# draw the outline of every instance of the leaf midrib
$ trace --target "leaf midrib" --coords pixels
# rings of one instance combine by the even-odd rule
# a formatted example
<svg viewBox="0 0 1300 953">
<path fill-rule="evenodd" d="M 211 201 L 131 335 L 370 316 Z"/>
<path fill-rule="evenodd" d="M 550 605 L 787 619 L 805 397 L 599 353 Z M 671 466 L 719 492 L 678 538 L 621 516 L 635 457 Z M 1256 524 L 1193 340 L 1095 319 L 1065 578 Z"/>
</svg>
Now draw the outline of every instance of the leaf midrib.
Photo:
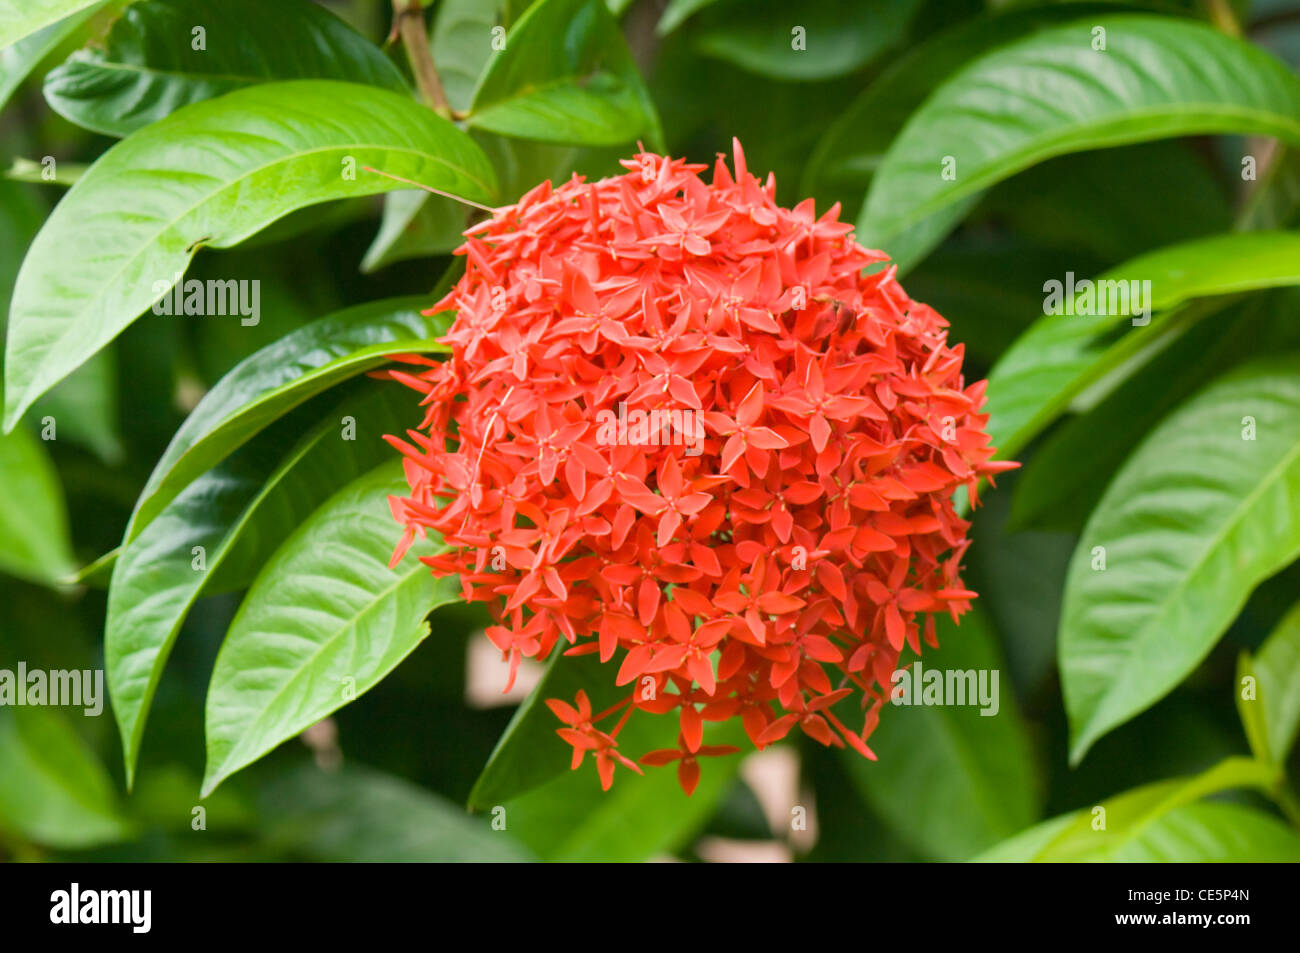
<svg viewBox="0 0 1300 953">
<path fill-rule="evenodd" d="M 1150 637 L 1151 629 L 1166 616 L 1177 597 L 1204 569 L 1208 558 L 1228 535 L 1236 532 L 1241 522 L 1253 507 L 1254 502 L 1300 458 L 1300 442 L 1291 447 L 1244 498 L 1231 510 L 1220 529 L 1214 533 L 1177 584 L 1160 603 L 1155 614 L 1140 628 L 1135 636 L 1122 644 L 1128 648 L 1120 653 L 1126 660 L 1132 658 L 1137 646 L 1143 646 Z M 1129 675 L 1121 675 L 1100 698 L 1088 723 L 1088 730 L 1081 733 L 1080 738 L 1087 737 L 1107 702 L 1116 695 L 1118 687 L 1126 686 L 1130 680 Z M 1124 672 L 1130 671 L 1130 667 L 1123 667 Z"/>
<path fill-rule="evenodd" d="M 368 143 L 332 144 L 331 145 L 284 155 L 229 180 L 219 188 L 207 194 L 160 227 L 151 231 L 152 237 L 125 259 L 120 267 L 104 281 L 98 283 L 100 288 L 115 286 L 122 275 L 143 257 L 160 236 L 172 230 L 177 224 L 196 210 L 251 178 L 276 166 L 291 163 L 312 155 L 341 150 L 381 149 L 385 151 L 423 157 L 457 172 L 484 188 L 484 195 L 494 194 L 477 177 L 446 160 L 415 148 L 399 147 Z M 59 319 L 65 324 L 64 330 L 53 344 L 45 349 L 45 355 L 61 350 L 69 336 L 94 309 L 89 304 L 72 314 Z M 34 376 L 16 406 L 30 406 L 28 399 L 34 389 L 41 386 L 40 376 Z M 247 235 L 238 235 L 227 239 L 228 244 L 213 244 L 213 247 L 224 248 L 241 240 Z M 195 253 L 191 251 L 185 256 L 186 268 Z M 88 296 L 92 302 L 101 300 L 100 296 Z M 88 180 L 84 177 L 78 185 Z M 321 202 L 333 200 L 328 197 Z"/>
</svg>

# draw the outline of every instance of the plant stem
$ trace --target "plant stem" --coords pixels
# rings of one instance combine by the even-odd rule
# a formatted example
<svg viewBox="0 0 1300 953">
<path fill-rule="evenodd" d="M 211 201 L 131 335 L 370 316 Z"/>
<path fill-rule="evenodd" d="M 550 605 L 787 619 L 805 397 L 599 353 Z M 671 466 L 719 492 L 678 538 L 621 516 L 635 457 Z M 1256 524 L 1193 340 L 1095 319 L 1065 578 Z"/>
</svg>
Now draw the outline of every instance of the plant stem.
<svg viewBox="0 0 1300 953">
<path fill-rule="evenodd" d="M 1215 27 L 1221 32 L 1231 36 L 1241 38 L 1242 30 L 1232 9 L 1230 0 L 1209 0 L 1208 7 L 1210 18 Z"/>
<path fill-rule="evenodd" d="M 413 75 L 422 98 L 427 105 L 444 118 L 452 118 L 452 113 L 434 63 L 426 30 L 421 0 L 393 0 L 393 32 L 401 38 Z"/>
</svg>

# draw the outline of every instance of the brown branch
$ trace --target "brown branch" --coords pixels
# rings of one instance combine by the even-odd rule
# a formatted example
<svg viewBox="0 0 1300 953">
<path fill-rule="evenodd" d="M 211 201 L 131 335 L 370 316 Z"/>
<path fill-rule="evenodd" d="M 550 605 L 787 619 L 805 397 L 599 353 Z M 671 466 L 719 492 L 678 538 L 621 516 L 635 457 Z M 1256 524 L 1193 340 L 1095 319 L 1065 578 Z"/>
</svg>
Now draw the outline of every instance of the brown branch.
<svg viewBox="0 0 1300 953">
<path fill-rule="evenodd" d="M 400 36 L 421 97 L 427 105 L 440 115 L 450 119 L 452 113 L 434 63 L 426 30 L 421 0 L 393 0 L 393 34 Z"/>
</svg>

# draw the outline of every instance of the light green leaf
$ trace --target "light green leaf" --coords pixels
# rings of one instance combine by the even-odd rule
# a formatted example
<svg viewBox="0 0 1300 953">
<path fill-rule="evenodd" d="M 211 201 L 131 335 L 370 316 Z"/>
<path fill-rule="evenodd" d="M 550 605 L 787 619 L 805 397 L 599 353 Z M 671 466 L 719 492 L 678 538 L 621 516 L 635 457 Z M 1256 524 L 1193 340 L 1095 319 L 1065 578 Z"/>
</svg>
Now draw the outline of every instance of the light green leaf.
<svg viewBox="0 0 1300 953">
<path fill-rule="evenodd" d="M 130 835 L 130 828 L 121 815 L 108 774 L 60 713 L 46 708 L 22 707 L 0 707 L 0 827 L 38 844 L 63 849 L 87 848 L 121 840 Z"/>
<path fill-rule="evenodd" d="M 67 515 L 61 486 L 55 469 L 43 444 L 22 428 L 0 438 L 0 571 L 47 584 L 59 582 L 76 567 L 71 552 Z"/>
<path fill-rule="evenodd" d="M 1030 824 L 1038 815 L 1041 783 L 1027 728 L 1016 708 L 1010 677 L 1000 656 L 995 635 L 982 611 L 974 608 L 957 627 L 944 618 L 939 625 L 939 648 L 911 661 L 914 675 L 919 665 L 922 680 L 927 672 L 972 672 L 990 688 L 997 673 L 996 714 L 985 715 L 977 698 L 964 707 L 887 704 L 868 743 L 880 760 L 871 763 L 854 752 L 840 753 L 851 778 L 867 801 L 900 838 L 927 857 L 947 861 L 967 859 Z M 857 701 L 847 698 L 843 704 L 857 707 Z"/>
<path fill-rule="evenodd" d="M 405 780 L 356 765 L 348 765 L 338 772 L 327 772 L 303 767 L 267 785 L 261 793 L 261 808 L 273 847 L 319 861 L 363 863 L 514 862 L 535 860 L 508 832 L 495 831 L 485 821 L 468 817 L 455 805 Z"/>
<path fill-rule="evenodd" d="M 1042 31 L 987 53 L 948 78 L 913 116 L 894 141 L 873 180 L 859 228 L 859 241 L 889 250 L 896 236 L 954 203 L 1047 158 L 1064 153 L 1190 134 L 1237 133 L 1271 136 L 1300 145 L 1300 82 L 1286 66 L 1255 46 L 1193 21 L 1142 15 L 1092 17 Z M 1093 49 L 1094 29 L 1105 29 L 1106 50 Z M 950 158 L 954 175 L 940 175 Z"/>
<path fill-rule="evenodd" d="M 210 0 L 145 0 L 127 6 L 103 42 L 77 52 L 45 78 L 44 98 L 55 111 L 84 128 L 112 136 L 124 136 L 174 112 L 180 107 L 254 84 L 278 80 L 335 79 L 404 92 L 408 89 L 399 71 L 380 50 L 323 7 L 305 0 L 224 0 L 219 18 L 212 17 Z M 197 24 L 203 25 L 202 46 L 193 33 Z"/>
<path fill-rule="evenodd" d="M 328 415 L 285 453 L 283 428 L 271 428 L 220 465 L 192 482 L 127 546 L 116 562 L 109 591 L 105 638 L 105 664 L 114 712 L 121 735 L 128 788 L 132 785 L 146 721 L 158 683 L 184 619 L 198 597 L 239 587 L 253 577 L 281 542 L 333 492 L 393 456 L 382 434 L 399 433 L 420 421 L 417 406 L 397 385 L 382 386 L 380 392 L 346 401 L 335 414 Z M 345 439 L 340 418 L 344 412 L 353 419 L 351 439 Z"/>
<path fill-rule="evenodd" d="M 324 503 L 279 549 L 262 570 L 237 613 L 216 660 L 208 695 L 206 719 L 207 763 L 202 795 L 210 793 L 220 782 L 376 685 L 430 633 L 425 617 L 438 605 L 457 600 L 461 590 L 455 577 L 436 580 L 417 557 L 433 552 L 433 542 L 418 542 L 394 570 L 387 567 L 402 531 L 389 512 L 388 495 L 409 493 L 400 460 L 394 460 L 349 484 Z"/>
<path fill-rule="evenodd" d="M 103 0 L 0 0 L 0 51 L 40 30 L 88 7 L 94 6 Z"/>
<path fill-rule="evenodd" d="M 421 297 L 377 301 L 349 308 L 300 328 L 245 359 L 211 389 L 179 429 L 145 485 L 123 539 L 131 541 L 184 486 L 260 430 L 302 402 L 336 384 L 387 362 L 394 353 L 427 353 L 446 350 L 432 339 L 443 333 L 451 320 L 447 313 L 428 317 L 419 313 L 431 300 Z"/>
<path fill-rule="evenodd" d="M 1156 861 L 1160 860 L 1203 861 L 1289 859 L 1300 857 L 1300 839 L 1265 814 L 1232 804 L 1196 803 L 1201 798 L 1237 787 L 1271 792 L 1278 781 L 1276 770 L 1246 758 L 1229 758 L 1198 776 L 1158 782 L 1118 795 L 1093 808 L 1084 809 L 1046 821 L 1019 834 L 975 859 L 984 862 Z"/>
<path fill-rule="evenodd" d="M 1078 762 L 1096 739 L 1163 697 L 1202 661 L 1258 584 L 1300 555 L 1300 359 L 1293 355 L 1250 363 L 1218 379 L 1168 416 L 1140 445 L 1113 480 L 1085 528 L 1067 576 L 1060 631 L 1059 654 L 1063 693 L 1071 727 L 1071 761 Z M 1100 554 L 1104 548 L 1105 570 L 1094 569 Z"/>
<path fill-rule="evenodd" d="M 1256 757 L 1281 765 L 1286 762 L 1300 726 L 1300 642 L 1300 602 L 1283 617 L 1256 655 L 1243 652 L 1238 666 L 1237 705 Z M 1243 676 L 1253 676 L 1252 697 L 1248 698 Z"/>
<path fill-rule="evenodd" d="M 172 287 L 199 246 L 226 247 L 237 244 L 290 211 L 324 201 L 393 190 L 401 183 L 363 170 L 370 166 L 482 202 L 491 201 L 496 179 L 486 157 L 467 135 L 406 97 L 386 90 L 333 81 L 307 80 L 255 86 L 186 107 L 127 138 L 104 154 L 64 197 L 34 242 L 18 278 L 11 311 L 6 361 L 6 431 L 38 396 L 93 354 Z"/>
<path fill-rule="evenodd" d="M 1150 345 L 1155 335 L 1173 332 L 1179 325 L 1159 315 L 1195 298 L 1224 295 L 1300 283 L 1300 232 L 1254 232 L 1225 234 L 1179 244 L 1140 256 L 1098 277 L 1096 288 L 1124 290 L 1101 282 L 1150 282 L 1151 325 L 1132 327 L 1137 309 L 1106 306 L 1110 313 L 1091 316 L 1062 314 L 1045 315 L 1018 339 L 995 366 L 989 376 L 989 430 L 1002 458 L 1012 458 L 1050 423 L 1088 386 Z M 1187 314 L 1181 319 L 1191 320 L 1198 315 Z M 1066 275 L 1054 279 L 1063 283 Z"/>
<path fill-rule="evenodd" d="M 53 23 L 30 35 L 12 45 L 0 50 L 0 109 L 4 106 L 23 81 L 45 58 L 51 54 L 97 11 L 103 0 L 93 0 L 92 6 L 78 13 Z"/>
<path fill-rule="evenodd" d="M 561 144 L 620 145 L 644 135 L 651 147 L 663 151 L 663 135 L 655 109 L 618 25 L 601 0 L 537 0 L 510 29 L 504 49 L 495 52 L 475 92 L 468 121 L 477 128 L 507 136 Z"/>
</svg>

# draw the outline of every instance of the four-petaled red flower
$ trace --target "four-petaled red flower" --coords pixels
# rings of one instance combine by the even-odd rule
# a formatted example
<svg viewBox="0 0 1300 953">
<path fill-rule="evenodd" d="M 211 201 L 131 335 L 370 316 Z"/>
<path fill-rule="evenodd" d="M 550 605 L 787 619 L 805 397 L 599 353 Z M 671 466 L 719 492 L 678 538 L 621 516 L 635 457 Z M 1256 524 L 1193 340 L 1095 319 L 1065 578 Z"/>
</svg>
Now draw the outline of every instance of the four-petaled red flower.
<svg viewBox="0 0 1300 953">
<path fill-rule="evenodd" d="M 699 780 L 697 757 L 735 750 L 703 743 L 705 722 L 738 718 L 757 748 L 776 742 L 794 727 L 823 744 L 852 747 L 865 756 L 904 644 L 936 646 L 934 614 L 961 615 L 975 596 L 958 578 L 969 526 L 953 509 L 952 493 L 964 485 L 975 503 L 978 481 L 1016 465 L 991 461 L 982 384 L 965 385 L 961 346 L 949 347 L 944 319 L 903 292 L 891 267 L 864 273 L 887 257 L 856 245 L 836 206 L 817 218 L 810 200 L 788 210 L 775 205 L 775 183 L 750 176 L 737 142 L 734 176 L 719 156 L 711 186 L 698 176 L 706 167 L 646 154 L 624 162 L 628 174 L 595 182 L 543 183 L 466 234 L 466 274 L 429 313 L 455 308 L 446 363 L 411 358 L 419 372 L 390 374 L 425 395 L 422 426 L 391 442 L 403 452 L 411 495 L 390 500 L 395 518 L 407 526 L 394 561 L 416 536 L 432 530 L 450 548 L 424 560 L 439 575 L 459 574 L 466 599 L 488 603 L 496 622 L 486 633 L 515 669 L 521 658 L 598 652 L 615 685 L 631 687 L 610 710 L 594 715 L 588 697 L 548 701 L 578 767 L 591 751 L 606 789 L 617 763 L 640 770 L 618 750 L 617 736 L 631 715 L 679 713 L 680 748 L 646 754 L 641 764 L 679 763 L 679 779 L 689 794 Z M 842 700 L 860 698 L 860 729 L 846 726 Z M 594 726 L 621 711 L 608 732 Z"/>
</svg>

